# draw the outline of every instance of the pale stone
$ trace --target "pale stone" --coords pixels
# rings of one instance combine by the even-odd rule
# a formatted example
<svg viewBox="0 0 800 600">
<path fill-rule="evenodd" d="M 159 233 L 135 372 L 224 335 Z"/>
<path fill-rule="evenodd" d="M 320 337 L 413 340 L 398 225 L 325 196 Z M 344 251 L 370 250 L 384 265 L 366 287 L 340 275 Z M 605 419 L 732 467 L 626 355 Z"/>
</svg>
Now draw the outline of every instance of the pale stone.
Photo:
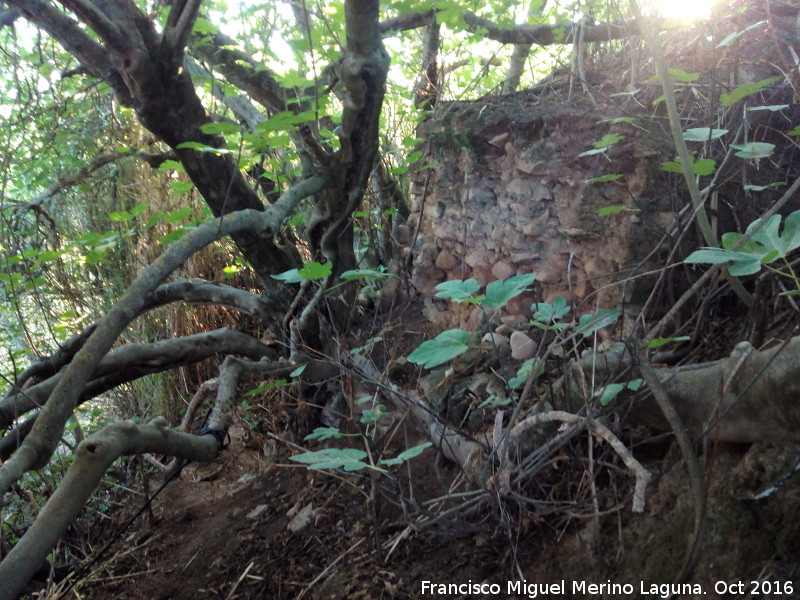
<svg viewBox="0 0 800 600">
<path fill-rule="evenodd" d="M 409 226 L 404 224 L 402 224 L 397 226 L 395 237 L 398 244 L 404 245 L 410 242 L 411 234 Z"/>
<path fill-rule="evenodd" d="M 518 360 L 525 360 L 536 355 L 537 349 L 537 344 L 529 337 L 525 334 L 519 331 L 514 331 L 510 337 L 511 357 Z"/>
<path fill-rule="evenodd" d="M 438 255 L 435 262 L 435 266 L 445 271 L 449 271 L 455 268 L 460 262 L 447 250 L 442 250 Z"/>
<path fill-rule="evenodd" d="M 487 332 L 483 337 L 481 341 L 485 344 L 490 344 L 494 346 L 504 346 L 509 345 L 510 341 L 508 337 L 500 333 L 492 332 Z"/>
<path fill-rule="evenodd" d="M 510 277 L 515 274 L 515 269 L 505 261 L 498 261 L 492 268 L 491 272 L 494 278 L 498 280 L 504 280 Z"/>
</svg>

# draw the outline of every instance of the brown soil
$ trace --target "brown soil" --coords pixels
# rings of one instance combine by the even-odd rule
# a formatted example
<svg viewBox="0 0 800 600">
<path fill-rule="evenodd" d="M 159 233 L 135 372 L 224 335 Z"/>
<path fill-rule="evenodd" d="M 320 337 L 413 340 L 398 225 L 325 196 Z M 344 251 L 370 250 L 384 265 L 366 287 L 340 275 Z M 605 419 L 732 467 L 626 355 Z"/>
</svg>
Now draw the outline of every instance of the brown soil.
<svg viewBox="0 0 800 600">
<path fill-rule="evenodd" d="M 406 475 L 400 468 L 389 478 L 311 472 L 288 462 L 286 449 L 268 440 L 263 449 L 243 448 L 249 436 L 238 426 L 231 446 L 214 465 L 188 467 L 152 503 L 152 518 L 142 517 L 120 537 L 69 593 L 51 595 L 56 598 L 195 600 L 199 598 L 288 599 L 527 597 L 507 590 L 510 581 L 557 585 L 563 579 L 566 589 L 538 597 L 639 597 L 641 585 L 670 583 L 681 568 L 692 528 L 692 510 L 687 478 L 678 464 L 649 489 L 646 514 L 632 516 L 628 497 L 624 507 L 599 518 L 600 536 L 594 534 L 595 519 L 550 518 L 514 500 L 497 501 L 475 514 L 455 513 L 436 525 L 414 525 L 423 522 L 412 505 L 406 506 L 411 519 L 387 498 L 397 499 L 398 488 L 411 500 Z M 727 446 L 716 450 L 709 469 L 715 474 L 708 502 L 708 528 L 699 569 L 689 581 L 700 584 L 705 594 L 681 595 L 685 598 L 793 598 L 797 594 L 751 594 L 751 581 L 760 580 L 783 586 L 800 576 L 800 524 L 794 504 L 800 497 L 800 484 L 791 478 L 764 500 L 745 499 L 790 473 L 800 454 L 797 449 Z M 413 498 L 418 504 L 448 492 L 439 484 L 456 476 L 445 463 L 434 468 L 432 455 L 412 460 Z M 422 594 L 422 581 L 450 584 L 497 583 L 502 594 Z M 635 595 L 573 593 L 575 582 L 633 584 Z M 748 581 L 742 593 L 716 594 L 713 587 L 719 582 Z M 141 504 L 141 496 L 129 496 L 126 507 L 115 516 L 121 521 Z M 373 483 L 385 492 L 374 506 L 368 501 Z M 294 532 L 291 526 L 302 520 L 306 523 Z M 617 483 L 627 490 L 627 476 Z"/>
</svg>

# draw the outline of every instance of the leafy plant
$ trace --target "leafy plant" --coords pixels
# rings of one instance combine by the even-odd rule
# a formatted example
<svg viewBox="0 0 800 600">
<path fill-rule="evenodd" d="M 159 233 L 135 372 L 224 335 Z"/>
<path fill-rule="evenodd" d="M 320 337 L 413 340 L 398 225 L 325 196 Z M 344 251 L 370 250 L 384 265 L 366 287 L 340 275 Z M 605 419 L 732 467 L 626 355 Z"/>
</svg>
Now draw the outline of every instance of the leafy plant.
<svg viewBox="0 0 800 600">
<path fill-rule="evenodd" d="M 451 329 L 441 333 L 432 340 L 425 341 L 408 356 L 408 361 L 415 364 L 419 364 L 426 368 L 432 368 L 445 363 L 462 354 L 468 350 L 467 342 L 470 336 L 467 331 L 460 329 Z"/>
<path fill-rule="evenodd" d="M 800 211 L 796 211 L 787 216 L 782 233 L 780 227 L 782 215 L 774 215 L 765 222 L 759 219 L 751 223 L 744 234 L 734 233 L 727 233 L 722 236 L 722 248 L 704 247 L 691 254 L 683 261 L 690 264 L 704 263 L 709 264 L 720 264 L 731 263 L 728 268 L 730 275 L 741 276 L 758 273 L 762 267 L 780 259 L 785 259 L 790 252 L 800 247 Z M 745 237 L 749 238 L 737 250 L 733 250 Z"/>
</svg>

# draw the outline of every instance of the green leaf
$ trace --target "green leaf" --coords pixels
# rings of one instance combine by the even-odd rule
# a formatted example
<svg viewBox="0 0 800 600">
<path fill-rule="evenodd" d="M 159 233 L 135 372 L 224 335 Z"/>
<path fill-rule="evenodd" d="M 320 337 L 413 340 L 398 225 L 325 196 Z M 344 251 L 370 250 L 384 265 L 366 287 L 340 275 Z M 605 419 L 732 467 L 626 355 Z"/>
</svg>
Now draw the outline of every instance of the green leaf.
<svg viewBox="0 0 800 600">
<path fill-rule="evenodd" d="M 624 176 L 621 174 L 607 174 L 602 176 L 596 177 L 586 180 L 586 184 L 601 183 L 601 182 L 616 181 Z"/>
<path fill-rule="evenodd" d="M 598 330 L 609 326 L 615 323 L 619 317 L 619 313 L 615 310 L 607 309 L 603 309 L 594 314 L 585 314 L 580 317 L 575 332 L 586 337 Z"/>
<path fill-rule="evenodd" d="M 535 281 L 535 273 L 512 276 L 504 281 L 493 281 L 487 285 L 485 297 L 481 304 L 487 308 L 492 309 L 502 308 L 512 299 L 529 290 L 529 286 Z"/>
<path fill-rule="evenodd" d="M 750 30 L 754 28 L 762 26 L 767 24 L 767 20 L 762 20 L 750 25 L 744 29 L 730 34 L 723 39 L 718 45 L 717 48 L 726 46 L 730 44 L 736 40 L 745 33 Z"/>
<path fill-rule="evenodd" d="M 310 262 L 306 262 L 302 268 L 298 270 L 298 275 L 304 279 L 312 281 L 322 279 L 329 276 L 331 274 L 333 265 L 332 262 L 322 263 L 311 261 Z"/>
<path fill-rule="evenodd" d="M 202 17 L 197 17 L 194 23 L 192 30 L 193 34 L 207 35 L 211 35 L 217 32 L 218 30 L 217 26 L 213 24 L 210 20 Z"/>
<path fill-rule="evenodd" d="M 411 165 L 415 163 L 423 156 L 423 152 L 421 151 L 415 151 L 410 154 L 407 158 L 407 164 Z"/>
<path fill-rule="evenodd" d="M 190 192 L 194 188 L 194 184 L 189 181 L 174 181 L 169 183 L 169 185 L 171 192 L 177 195 L 181 195 Z"/>
<path fill-rule="evenodd" d="M 202 132 L 209 135 L 220 134 L 227 135 L 236 134 L 241 132 L 241 127 L 237 124 L 225 121 L 219 121 L 221 122 L 206 123 L 200 126 Z"/>
<path fill-rule="evenodd" d="M 462 354 L 468 350 L 467 342 L 470 336 L 467 331 L 460 329 L 452 329 L 443 332 L 436 336 L 433 340 L 425 341 L 408 356 L 408 361 L 416 364 L 420 364 L 427 368 L 432 368 L 445 363 Z"/>
<path fill-rule="evenodd" d="M 168 214 L 163 217 L 163 222 L 168 223 L 175 223 L 184 219 L 188 218 L 192 213 L 192 208 L 189 206 L 184 206 Z"/>
<path fill-rule="evenodd" d="M 605 149 L 621 141 L 625 137 L 614 133 L 610 133 L 605 135 L 598 140 L 592 143 L 595 148 L 601 148 Z"/>
<path fill-rule="evenodd" d="M 693 172 L 698 175 L 703 176 L 707 176 L 713 173 L 716 165 L 715 160 L 708 158 L 695 161 L 693 159 L 691 167 Z"/>
<path fill-rule="evenodd" d="M 434 297 L 449 299 L 454 302 L 461 302 L 469 300 L 476 291 L 481 288 L 475 279 L 469 279 L 467 280 L 448 280 L 437 285 L 434 289 L 438 291 Z"/>
<path fill-rule="evenodd" d="M 534 303 L 531 307 L 534 320 L 543 323 L 548 324 L 557 321 L 565 316 L 570 312 L 570 308 L 567 303 L 564 297 L 560 296 L 556 296 L 552 303 Z"/>
<path fill-rule="evenodd" d="M 669 68 L 668 71 L 671 79 L 676 82 L 686 83 L 690 83 L 696 81 L 699 77 L 700 73 L 689 73 L 683 69 L 677 68 Z"/>
<path fill-rule="evenodd" d="M 342 468 L 346 471 L 351 472 L 371 467 L 362 460 L 367 457 L 367 453 L 361 450 L 352 448 L 345 448 L 341 449 L 333 448 L 327 448 L 317 451 L 304 453 L 290 457 L 290 460 L 302 463 L 307 464 L 309 469 L 316 470 Z"/>
<path fill-rule="evenodd" d="M 714 172 L 716 162 L 712 159 L 704 159 L 696 160 L 690 156 L 691 166 L 692 171 L 698 175 L 705 176 Z M 663 171 L 682 174 L 683 172 L 682 166 L 680 160 L 677 158 L 674 160 L 662 163 L 660 167 Z"/>
<path fill-rule="evenodd" d="M 292 284 L 304 282 L 305 278 L 299 275 L 299 270 L 296 268 L 294 268 L 279 274 L 271 275 L 272 278 L 278 280 L 285 282 L 283 283 Z"/>
<path fill-rule="evenodd" d="M 276 388 L 282 387 L 288 384 L 288 381 L 285 379 L 278 379 L 273 381 L 269 381 L 261 385 L 251 389 L 243 394 L 244 397 L 248 397 L 264 393 Z"/>
<path fill-rule="evenodd" d="M 216 154 L 217 155 L 230 154 L 230 151 L 222 148 L 217 148 L 204 144 L 197 142 L 193 142 L 190 141 L 181 143 L 176 146 L 177 149 L 192 149 L 200 152 Z"/>
<path fill-rule="evenodd" d="M 650 341 L 647 346 L 647 349 L 655 349 L 663 346 L 670 343 L 675 342 L 684 341 L 688 341 L 692 338 L 689 336 L 681 336 L 679 337 L 655 338 Z"/>
<path fill-rule="evenodd" d="M 183 166 L 179 161 L 171 160 L 165 160 L 161 162 L 157 170 L 160 172 L 163 172 L 175 170 L 175 171 L 182 172 L 185 170 Z"/>
<path fill-rule="evenodd" d="M 317 427 L 310 433 L 304 437 L 304 441 L 309 441 L 313 440 L 324 441 L 330 439 L 341 439 L 343 435 L 338 428 L 332 427 Z"/>
<path fill-rule="evenodd" d="M 397 457 L 386 459 L 382 459 L 379 463 L 386 465 L 394 465 L 401 464 L 419 455 L 427 448 L 432 446 L 432 442 L 425 442 L 407 449 L 401 453 Z"/>
<path fill-rule="evenodd" d="M 130 220 L 134 217 L 130 212 L 124 211 L 118 212 L 111 212 L 108 214 L 110 221 L 121 222 L 125 222 Z"/>
<path fill-rule="evenodd" d="M 620 213 L 625 211 L 628 209 L 622 205 L 614 205 L 602 208 L 596 211 L 597 216 L 603 217 Z"/>
<path fill-rule="evenodd" d="M 308 365 L 309 364 L 301 364 L 295 369 L 290 373 L 290 377 L 299 377 L 305 370 Z"/>
<path fill-rule="evenodd" d="M 767 185 L 762 186 L 749 184 L 743 186 L 743 189 L 749 191 L 762 191 L 770 189 L 773 189 L 787 185 L 787 181 L 781 181 L 779 182 L 773 182 Z"/>
<path fill-rule="evenodd" d="M 720 95 L 720 104 L 723 106 L 730 106 L 746 97 L 759 92 L 778 80 L 778 77 L 770 77 L 755 83 L 742 85 L 734 89 L 730 94 L 724 93 Z"/>
<path fill-rule="evenodd" d="M 728 129 L 697 128 L 690 128 L 683 132 L 685 141 L 702 142 L 717 139 L 728 133 Z"/>
<path fill-rule="evenodd" d="M 793 136 L 800 135 L 800 124 L 789 131 L 788 130 L 787 135 L 791 135 Z"/>
<path fill-rule="evenodd" d="M 775 145 L 773 144 L 761 142 L 748 142 L 750 143 L 739 144 L 735 144 L 730 147 L 737 150 L 735 155 L 742 158 L 751 159 L 755 159 L 766 158 L 772 155 L 774 151 Z"/>
<path fill-rule="evenodd" d="M 612 383 L 607 385 L 600 395 L 599 400 L 602 406 L 607 406 L 621 392 L 625 389 L 629 389 L 635 391 L 639 389 L 644 381 L 641 378 L 624 383 Z"/>
</svg>

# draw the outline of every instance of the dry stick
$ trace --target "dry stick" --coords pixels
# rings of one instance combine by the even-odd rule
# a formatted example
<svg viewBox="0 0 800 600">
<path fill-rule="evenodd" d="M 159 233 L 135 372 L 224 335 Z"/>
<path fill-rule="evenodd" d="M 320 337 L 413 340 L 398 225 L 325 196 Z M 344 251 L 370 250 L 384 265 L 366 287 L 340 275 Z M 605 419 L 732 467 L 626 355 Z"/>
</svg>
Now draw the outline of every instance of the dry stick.
<svg viewBox="0 0 800 600">
<path fill-rule="evenodd" d="M 701 468 L 689 434 L 661 382 L 658 378 L 646 355 L 644 343 L 640 341 L 630 343 L 629 347 L 641 374 L 651 391 L 675 435 L 688 469 L 693 498 L 695 519 L 692 539 L 687 549 L 687 557 L 675 583 L 684 583 L 692 573 L 699 560 L 704 531 L 705 495 L 706 483 L 704 474 Z"/>
<path fill-rule="evenodd" d="M 565 423 L 582 425 L 588 428 L 591 433 L 607 442 L 620 457 L 628 468 L 634 473 L 636 480 L 633 502 L 633 512 L 644 512 L 645 490 L 652 476 L 633 456 L 630 451 L 607 427 L 592 419 L 563 411 L 550 411 L 531 416 L 522 421 L 513 428 L 511 432 L 512 439 L 516 439 L 527 430 L 545 422 L 560 421 Z"/>
<path fill-rule="evenodd" d="M 707 215 L 694 172 L 691 166 L 691 159 L 682 132 L 674 91 L 662 50 L 647 20 L 643 16 L 636 0 L 630 0 L 630 6 L 640 26 L 640 30 L 652 52 L 657 74 L 661 81 L 664 93 L 665 104 L 668 112 L 671 133 L 676 147 L 698 224 L 704 238 L 708 246 L 719 247 Z M 753 297 L 736 277 L 727 275 L 732 288 L 742 302 L 749 307 L 753 304 Z"/>
</svg>

